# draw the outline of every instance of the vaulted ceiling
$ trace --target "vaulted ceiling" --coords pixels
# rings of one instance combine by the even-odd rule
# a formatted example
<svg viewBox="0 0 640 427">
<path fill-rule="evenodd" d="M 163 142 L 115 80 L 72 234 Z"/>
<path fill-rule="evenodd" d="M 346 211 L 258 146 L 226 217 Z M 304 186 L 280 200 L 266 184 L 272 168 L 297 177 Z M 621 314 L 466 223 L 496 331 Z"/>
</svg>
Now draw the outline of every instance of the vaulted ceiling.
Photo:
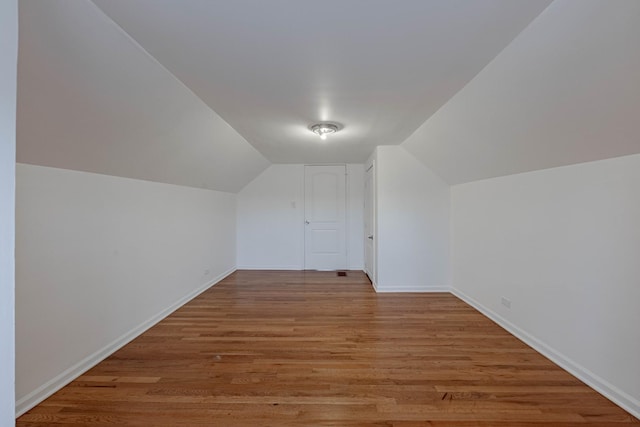
<svg viewBox="0 0 640 427">
<path fill-rule="evenodd" d="M 18 161 L 226 191 L 238 191 L 271 163 L 330 163 L 363 162 L 377 145 L 401 144 L 451 184 L 524 171 L 640 152 L 636 115 L 640 109 L 640 2 L 633 0 L 497 0 L 327 0 L 322 2 L 298 0 L 93 0 L 21 0 L 18 96 Z M 338 122 L 345 128 L 323 142 L 307 128 L 316 121 Z"/>
<path fill-rule="evenodd" d="M 137 45 L 92 3 L 86 0 L 20 1 L 18 77 L 17 158 L 19 162 L 232 192 L 238 191 L 269 165 L 268 161 L 227 123 Z"/>
<path fill-rule="evenodd" d="M 640 0 L 556 0 L 523 32 L 464 88 L 429 118 L 403 145 L 451 184 L 632 154 L 640 153 Z"/>
<path fill-rule="evenodd" d="M 549 1 L 469 0 L 325 0 L 321 2 L 293 0 L 236 0 L 232 1 L 182 0 L 95 0 L 96 4 L 142 46 L 272 162 L 302 163 L 331 162 L 364 162 L 376 145 L 400 143 L 469 81 L 547 6 Z M 307 129 L 309 125 L 319 121 L 333 121 L 344 125 L 344 129 L 323 143 Z"/>
</svg>

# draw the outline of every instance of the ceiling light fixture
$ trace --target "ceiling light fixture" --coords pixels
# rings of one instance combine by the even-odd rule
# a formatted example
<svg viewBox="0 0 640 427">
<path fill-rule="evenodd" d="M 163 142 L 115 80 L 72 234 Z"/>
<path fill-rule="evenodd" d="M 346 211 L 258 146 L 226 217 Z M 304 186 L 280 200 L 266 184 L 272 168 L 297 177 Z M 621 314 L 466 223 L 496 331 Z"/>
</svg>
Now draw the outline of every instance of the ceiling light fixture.
<svg viewBox="0 0 640 427">
<path fill-rule="evenodd" d="M 337 125 L 330 123 L 318 123 L 310 126 L 310 130 L 316 134 L 319 135 L 322 140 L 326 140 L 328 134 L 332 134 L 338 131 L 339 129 Z"/>
</svg>

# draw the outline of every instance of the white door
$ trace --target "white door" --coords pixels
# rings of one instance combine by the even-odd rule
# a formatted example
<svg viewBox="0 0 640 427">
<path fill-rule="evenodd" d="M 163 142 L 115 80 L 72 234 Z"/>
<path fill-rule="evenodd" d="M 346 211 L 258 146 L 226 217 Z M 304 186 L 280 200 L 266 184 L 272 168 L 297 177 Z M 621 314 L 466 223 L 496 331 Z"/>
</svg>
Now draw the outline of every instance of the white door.
<svg viewBox="0 0 640 427">
<path fill-rule="evenodd" d="M 316 270 L 334 270 L 345 269 L 347 264 L 346 255 L 346 166 L 312 166 L 305 166 L 305 269 Z"/>
<path fill-rule="evenodd" d="M 375 283 L 375 211 L 374 164 L 372 164 L 366 172 L 365 178 L 364 199 L 364 263 L 365 271 L 372 283 Z"/>
</svg>

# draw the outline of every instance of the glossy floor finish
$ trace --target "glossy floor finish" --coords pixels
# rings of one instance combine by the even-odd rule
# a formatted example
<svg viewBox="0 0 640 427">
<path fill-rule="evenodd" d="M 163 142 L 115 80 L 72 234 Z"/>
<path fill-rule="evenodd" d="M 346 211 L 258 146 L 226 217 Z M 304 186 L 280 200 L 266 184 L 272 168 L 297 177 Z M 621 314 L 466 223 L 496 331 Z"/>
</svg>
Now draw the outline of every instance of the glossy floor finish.
<svg viewBox="0 0 640 427">
<path fill-rule="evenodd" d="M 256 427 L 267 426 L 390 426 L 401 427 L 436 426 L 605 426 L 640 425 L 639 421 L 562 370 L 453 295 L 442 293 L 420 294 L 376 294 L 362 272 L 349 272 L 347 277 L 338 277 L 335 272 L 290 272 L 238 271 L 183 307 L 19 419 L 17 426 L 85 425 L 190 426 Z"/>
</svg>

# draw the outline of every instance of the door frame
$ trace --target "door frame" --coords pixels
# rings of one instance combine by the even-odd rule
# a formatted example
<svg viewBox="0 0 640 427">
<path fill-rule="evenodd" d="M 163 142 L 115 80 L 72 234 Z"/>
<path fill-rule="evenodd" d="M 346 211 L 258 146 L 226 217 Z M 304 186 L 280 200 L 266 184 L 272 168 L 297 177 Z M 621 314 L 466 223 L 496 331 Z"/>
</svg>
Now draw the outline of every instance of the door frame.
<svg viewBox="0 0 640 427">
<path fill-rule="evenodd" d="M 371 261 L 371 275 L 366 270 L 367 261 L 366 256 L 366 247 L 368 243 L 368 237 L 365 229 L 363 234 L 364 244 L 364 269 L 365 273 L 369 278 L 374 288 L 376 288 L 377 276 L 377 243 L 378 239 L 377 218 L 377 190 L 376 167 L 376 162 L 374 158 L 371 163 L 365 170 L 364 182 L 366 183 L 368 174 L 371 173 L 371 198 L 370 202 L 371 214 L 371 227 L 373 235 Z M 363 212 L 365 216 L 369 214 L 366 210 L 368 193 L 366 190 L 363 195 Z"/>
</svg>

